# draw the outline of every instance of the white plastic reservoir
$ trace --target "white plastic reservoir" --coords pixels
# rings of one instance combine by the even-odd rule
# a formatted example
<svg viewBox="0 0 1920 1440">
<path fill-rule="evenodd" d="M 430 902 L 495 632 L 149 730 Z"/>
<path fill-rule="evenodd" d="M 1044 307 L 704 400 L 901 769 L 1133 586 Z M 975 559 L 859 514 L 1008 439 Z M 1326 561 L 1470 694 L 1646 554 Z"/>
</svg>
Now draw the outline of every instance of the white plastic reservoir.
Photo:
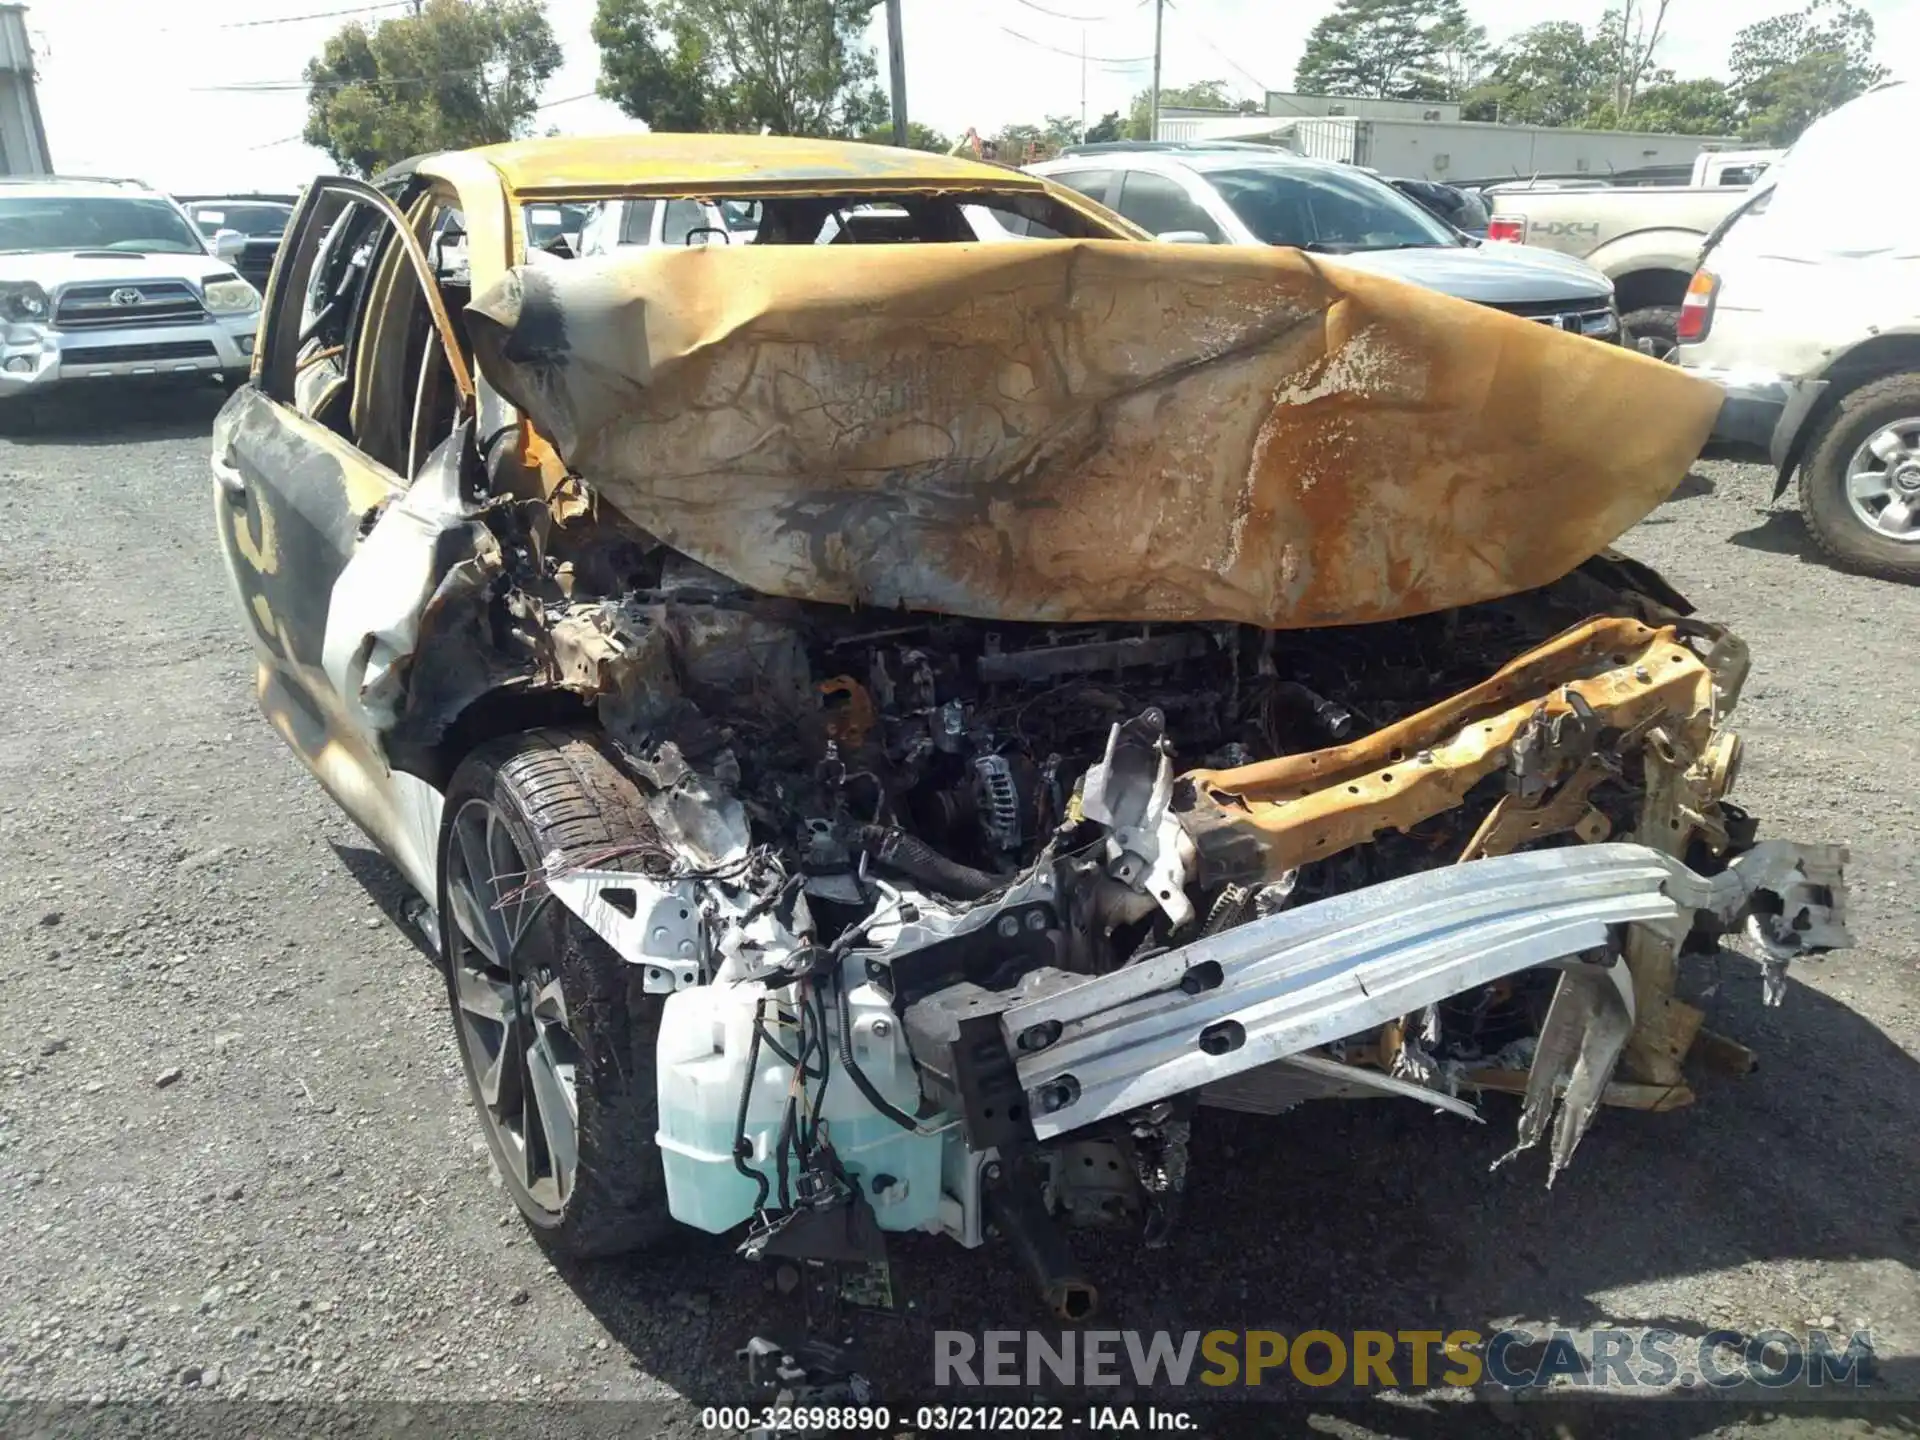
<svg viewBox="0 0 1920 1440">
<path fill-rule="evenodd" d="M 724 978 L 711 985 L 681 990 L 667 997 L 657 1046 L 658 1132 L 672 1216 L 708 1232 L 722 1233 L 752 1218 L 759 1187 L 735 1168 L 733 1146 L 757 1003 L 765 997 L 769 1031 L 789 1054 L 797 1054 L 798 1030 L 777 1020 L 795 1011 L 790 988 L 771 993 L 758 983 L 734 984 Z M 942 1147 L 959 1129 L 937 1136 L 916 1134 L 875 1110 L 845 1072 L 839 1053 L 837 1006 L 829 1005 L 830 1070 L 821 1116 L 835 1155 L 872 1206 L 881 1229 L 897 1231 L 938 1228 Z M 921 1104 L 919 1087 L 899 1022 L 879 990 L 862 980 L 848 993 L 854 1058 L 869 1082 L 899 1110 L 913 1116 Z M 793 1070 L 764 1042 L 760 1048 L 744 1134 L 752 1152 L 745 1163 L 768 1178 L 770 1207 L 779 1205 L 775 1152 Z M 789 1153 L 789 1181 L 800 1173 L 797 1159 Z M 848 982 L 859 980 L 860 971 L 850 968 Z M 922 1122 L 927 1130 L 945 1122 Z"/>
</svg>

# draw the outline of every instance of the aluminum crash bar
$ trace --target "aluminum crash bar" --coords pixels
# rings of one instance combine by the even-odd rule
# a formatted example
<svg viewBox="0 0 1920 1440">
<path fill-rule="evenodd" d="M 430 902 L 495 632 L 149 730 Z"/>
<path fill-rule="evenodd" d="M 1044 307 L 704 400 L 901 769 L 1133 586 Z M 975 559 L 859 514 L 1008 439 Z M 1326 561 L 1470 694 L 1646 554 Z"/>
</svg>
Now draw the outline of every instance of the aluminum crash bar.
<svg viewBox="0 0 1920 1440">
<path fill-rule="evenodd" d="M 1512 973 L 1587 955 L 1612 962 L 1611 926 L 1655 926 L 1677 942 L 1701 909 L 1732 925 L 1752 911 L 1755 892 L 1767 891 L 1765 938 L 1774 950 L 1820 951 L 1845 945 L 1841 847 L 1768 841 L 1739 857 L 1710 879 L 1657 850 L 1633 843 L 1598 844 L 1506 855 L 1413 874 L 1258 919 L 1118 971 L 1010 1006 L 1001 1019 L 1038 1138 L 1046 1139 L 1378 1026 Z"/>
</svg>

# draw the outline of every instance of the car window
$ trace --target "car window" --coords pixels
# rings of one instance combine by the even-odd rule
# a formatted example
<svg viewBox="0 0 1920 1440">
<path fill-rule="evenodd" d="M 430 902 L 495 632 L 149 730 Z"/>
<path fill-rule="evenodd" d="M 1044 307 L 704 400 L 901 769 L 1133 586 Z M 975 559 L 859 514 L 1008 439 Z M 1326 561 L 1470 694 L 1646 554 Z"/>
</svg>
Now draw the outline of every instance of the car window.
<svg viewBox="0 0 1920 1440">
<path fill-rule="evenodd" d="M 617 244 L 625 246 L 648 245 L 651 241 L 654 218 L 657 213 L 660 202 L 649 199 L 626 201 Z"/>
<path fill-rule="evenodd" d="M 687 200 L 675 200 L 667 202 L 662 229 L 662 244 L 670 246 L 685 245 L 691 232 L 708 226 L 710 222 L 703 207 L 699 202 Z"/>
<path fill-rule="evenodd" d="M 161 254 L 206 254 L 201 238 L 178 210 L 165 200 L 132 197 L 73 195 L 0 197 L 0 252 L 51 252 L 93 250 Z"/>
<path fill-rule="evenodd" d="M 1143 170 L 1129 170 L 1125 175 L 1116 209 L 1121 214 L 1155 235 L 1178 231 L 1194 231 L 1204 234 L 1211 243 L 1220 243 L 1224 237 L 1219 227 L 1199 204 L 1194 201 L 1179 182 L 1170 177 Z"/>
<path fill-rule="evenodd" d="M 274 312 L 266 320 L 262 385 L 267 394 L 341 435 L 374 461 L 403 478 L 417 473 L 427 454 L 452 427 L 459 395 L 422 281 L 384 209 L 364 200 L 324 194 L 310 213 L 307 232 L 294 238 Z M 416 203 L 411 226 L 432 253 L 437 243 L 463 230 L 457 210 L 429 196 Z M 454 314 L 465 293 L 443 294 L 435 280 L 435 295 Z"/>
<path fill-rule="evenodd" d="M 1450 246 L 1458 243 L 1454 234 L 1389 185 L 1356 171 L 1320 167 L 1273 165 L 1211 170 L 1204 175 L 1243 223 L 1262 242 L 1333 253 L 1387 249 Z"/>
<path fill-rule="evenodd" d="M 1050 173 L 1047 178 L 1104 204 L 1113 182 L 1114 172 L 1110 169 L 1091 169 L 1087 170 Z"/>
<path fill-rule="evenodd" d="M 1026 215 L 1010 209 L 992 206 L 968 205 L 963 210 L 978 237 L 984 240 L 996 240 L 1004 238 L 1051 239 L 1063 238 L 1060 231 Z"/>
<path fill-rule="evenodd" d="M 291 217 L 291 208 L 283 205 L 255 205 L 189 206 L 189 212 L 202 232 L 210 236 L 222 228 L 236 230 L 250 237 L 278 237 L 283 233 Z"/>
</svg>

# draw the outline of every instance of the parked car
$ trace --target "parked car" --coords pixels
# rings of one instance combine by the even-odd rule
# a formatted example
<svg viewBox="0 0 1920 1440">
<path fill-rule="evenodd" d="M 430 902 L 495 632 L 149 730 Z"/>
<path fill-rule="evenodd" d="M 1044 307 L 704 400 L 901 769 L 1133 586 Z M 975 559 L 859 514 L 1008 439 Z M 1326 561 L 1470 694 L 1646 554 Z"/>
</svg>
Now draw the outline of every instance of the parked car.
<svg viewBox="0 0 1920 1440">
<path fill-rule="evenodd" d="M 1478 245 L 1378 178 L 1353 166 L 1309 159 L 1264 147 L 1195 145 L 1131 150 L 1115 146 L 1027 167 L 1100 202 L 1161 238 L 1248 245 L 1288 245 L 1598 339 L 1617 342 L 1621 331 L 1609 281 L 1591 267 L 1572 258 Z"/>
<path fill-rule="evenodd" d="M 1438 182 L 1416 178 L 1386 177 L 1389 184 L 1453 228 L 1477 239 L 1486 239 L 1489 212 L 1485 201 L 1476 193 Z"/>
<path fill-rule="evenodd" d="M 1898 82 L 1874 89 L 1814 123 L 1708 248 L 1688 290 L 1679 323 L 1677 361 L 1684 369 L 1720 383 L 1728 397 L 1713 439 L 1725 451 L 1771 460 L 1778 468 L 1777 499 L 1797 473 L 1803 514 L 1816 543 L 1842 565 L 1889 578 L 1920 580 L 1920 210 L 1909 191 L 1896 185 L 1884 204 L 1859 205 L 1859 195 L 1884 192 L 1891 138 L 1920 135 L 1920 86 Z"/>
<path fill-rule="evenodd" d="M 1493 188 L 1487 239 L 1582 259 L 1605 274 L 1612 283 L 1628 341 L 1653 358 L 1668 359 L 1676 344 L 1681 305 L 1707 235 L 1747 196 L 1739 186 L 1550 188 L 1517 182 Z"/>
<path fill-rule="evenodd" d="M 524 217 L 530 248 L 552 251 L 558 245 L 563 245 L 567 251 L 576 256 L 581 252 L 585 228 L 593 213 L 594 207 L 586 204 L 546 205 L 528 207 Z"/>
<path fill-rule="evenodd" d="M 401 872 L 438 947 L 467 1086 L 507 1192 L 552 1251 L 598 1256 L 659 1239 L 671 1222 L 744 1235 L 747 1254 L 884 1260 L 887 1234 L 1011 1239 L 1059 1316 L 1084 1318 L 1098 1293 L 1052 1229 L 1060 1219 L 1130 1225 L 1158 1244 L 1218 1181 L 1188 1137 L 1214 1106 L 1274 1114 L 1304 1100 L 1393 1096 L 1461 1114 L 1486 1090 L 1525 1093 L 1520 1149 L 1547 1137 L 1557 1171 L 1603 1102 L 1665 1110 L 1690 1098 L 1680 1061 L 1701 1014 L 1673 994 L 1679 947 L 1739 929 L 1770 967 L 1843 943 L 1843 851 L 1767 840 L 1730 800 L 1744 647 L 1609 542 L 1670 493 L 1718 411 L 1719 392 L 1671 367 L 1288 248 L 1152 245 L 1135 225 L 1047 178 L 953 157 L 786 137 L 633 135 L 527 141 L 412 161 L 375 181 L 320 179 L 300 202 L 267 298 L 257 375 L 220 413 L 211 443 L 216 519 L 272 726 Z M 759 206 L 753 242 L 544 259 L 516 215 L 607 195 Z M 973 244 L 969 206 L 1022 220 L 1022 243 Z M 420 238 L 459 233 L 465 266 L 437 266 Z M 1384 213 L 1425 245 L 1435 230 L 1393 197 Z"/>
<path fill-rule="evenodd" d="M 293 209 L 293 197 L 281 198 L 262 196 L 195 196 L 178 198 L 203 235 L 211 240 L 224 230 L 236 231 L 245 237 L 245 246 L 235 258 L 235 267 L 256 289 L 264 290 L 283 233 Z"/>
<path fill-rule="evenodd" d="M 256 290 L 232 269 L 245 240 L 230 228 L 206 238 L 172 199 L 135 181 L 46 177 L 8 177 L 0 181 L 0 316 L 5 316 L 4 348 L 0 350 L 0 401 L 22 401 L 72 382 L 159 375 L 206 376 L 237 384 L 249 370 L 260 299 Z"/>
<path fill-rule="evenodd" d="M 751 242 L 757 222 L 757 205 L 739 202 L 726 206 L 699 199 L 637 199 L 606 201 L 594 207 L 583 228 L 581 248 L 582 255 L 607 254 L 621 247 Z"/>
</svg>

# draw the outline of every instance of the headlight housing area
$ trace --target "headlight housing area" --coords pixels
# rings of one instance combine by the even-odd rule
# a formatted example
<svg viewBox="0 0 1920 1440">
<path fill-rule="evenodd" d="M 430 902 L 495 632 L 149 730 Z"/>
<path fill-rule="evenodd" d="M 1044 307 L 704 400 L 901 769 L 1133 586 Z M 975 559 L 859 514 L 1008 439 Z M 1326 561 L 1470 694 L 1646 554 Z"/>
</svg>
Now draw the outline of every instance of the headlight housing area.
<svg viewBox="0 0 1920 1440">
<path fill-rule="evenodd" d="M 206 282 L 203 293 L 205 306 L 212 314 L 235 314 L 251 312 L 259 308 L 260 296 L 250 283 L 237 277 L 229 277 Z"/>
<path fill-rule="evenodd" d="M 0 316 L 11 322 L 37 322 L 46 320 L 50 313 L 50 301 L 46 291 L 36 282 L 0 283 Z"/>
</svg>

